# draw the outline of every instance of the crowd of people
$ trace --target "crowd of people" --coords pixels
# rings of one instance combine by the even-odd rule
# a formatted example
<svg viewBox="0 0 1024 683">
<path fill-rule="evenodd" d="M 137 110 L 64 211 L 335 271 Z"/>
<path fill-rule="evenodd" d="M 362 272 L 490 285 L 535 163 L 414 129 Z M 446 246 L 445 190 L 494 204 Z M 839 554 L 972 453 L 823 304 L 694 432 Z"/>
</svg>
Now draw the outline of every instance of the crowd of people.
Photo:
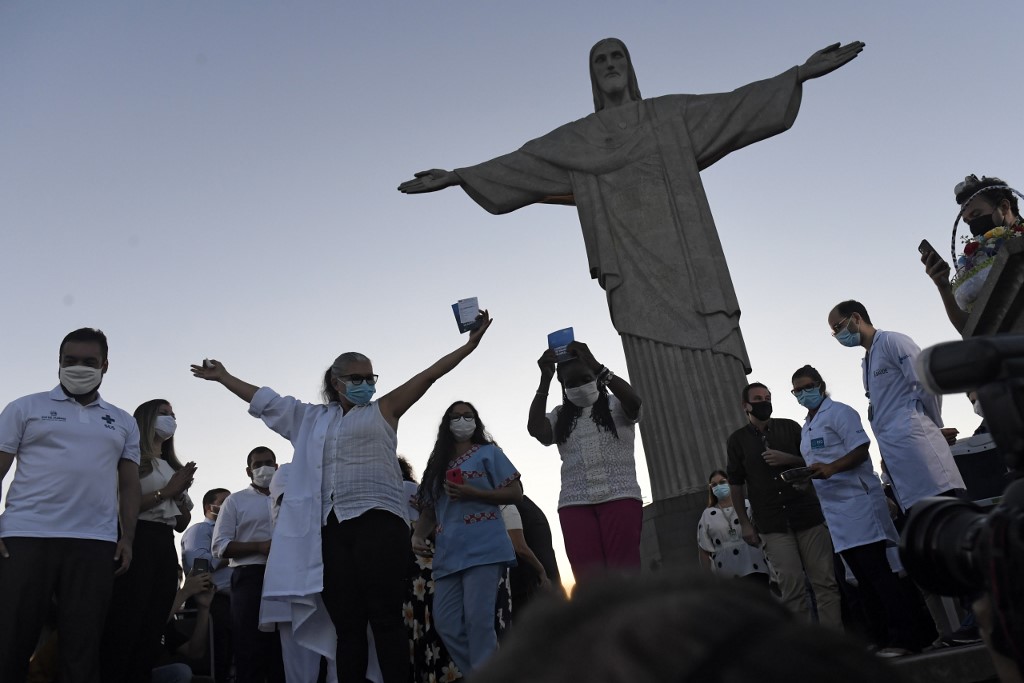
<svg viewBox="0 0 1024 683">
<path fill-rule="evenodd" d="M 236 492 L 214 487 L 202 496 L 200 517 L 190 494 L 197 463 L 182 463 L 175 452 L 176 419 L 169 400 L 147 400 L 131 414 L 103 400 L 98 391 L 108 367 L 108 341 L 101 331 L 87 327 L 69 333 L 59 345 L 59 386 L 14 400 L 0 414 L 0 479 L 18 462 L 0 520 L 0 668 L 6 680 L 185 682 L 201 671 L 214 681 L 449 681 L 477 672 L 501 679 L 494 662 L 517 663 L 498 644 L 522 651 L 513 626 L 537 596 L 558 596 L 562 591 L 546 516 L 525 494 L 520 474 L 488 430 L 472 401 L 458 400 L 439 413 L 437 435 L 420 482 L 396 450 L 400 419 L 440 379 L 476 350 L 492 323 L 484 310 L 465 343 L 381 397 L 375 397 L 377 378 L 371 358 L 355 351 L 340 354 L 323 373 L 322 403 L 307 403 L 237 378 L 217 359 L 192 365 L 193 376 L 222 385 L 295 449 L 286 465 L 265 445 L 250 449 L 244 464 L 250 485 Z M 924 391 L 913 364 L 921 349 L 905 334 L 877 329 L 863 303 L 847 299 L 827 313 L 827 323 L 837 343 L 864 350 L 863 384 L 871 403 L 867 414 L 884 466 L 881 480 L 870 465 L 870 440 L 855 409 L 830 397 L 825 378 L 810 364 L 797 368 L 787 389 L 807 413 L 803 424 L 774 417 L 770 387 L 754 381 L 740 391 L 747 423 L 725 436 L 727 460 L 708 477 L 707 506 L 697 526 L 700 565 L 724 578 L 745 580 L 739 592 L 765 620 L 815 621 L 834 636 L 850 623 L 846 593 L 854 585 L 868 637 L 885 658 L 918 652 L 937 636 L 919 592 L 904 576 L 894 553 L 900 519 L 925 497 L 961 494 L 965 487 L 943 430 L 940 399 Z M 640 569 L 641 504 L 633 444 L 644 401 L 627 381 L 599 362 L 586 344 L 575 341 L 560 362 L 549 348 L 539 358 L 540 383 L 529 408 L 527 431 L 544 446 L 556 445 L 562 463 L 558 516 L 575 580 L 586 592 L 610 575 L 636 575 Z M 971 179 L 956 197 L 972 232 L 1021 224 L 1015 198 L 998 179 Z M 672 583 L 662 585 L 666 623 L 691 633 L 675 609 L 700 598 Z M 949 271 L 931 252 L 921 256 L 945 303 Z M 655 602 L 659 595 L 625 584 L 620 594 Z M 565 632 L 537 648 L 568 647 L 577 636 Z M 581 624 L 589 624 L 589 592 L 575 605 Z M 555 622 L 565 618 L 551 605 L 535 609 Z M 555 378 L 561 391 L 553 407 L 548 398 Z M 182 532 L 179 566 L 173 534 Z M 558 667 L 534 656 L 532 666 Z M 963 329 L 962 316 L 950 314 L 951 323 Z M 695 670 L 719 663 L 694 661 Z"/>
<path fill-rule="evenodd" d="M 826 317 L 832 336 L 841 346 L 863 349 L 862 379 L 869 405 L 867 414 L 881 458 L 881 476 L 874 471 L 869 456 L 870 441 L 857 410 L 832 398 L 823 377 L 811 364 L 800 367 L 792 375 L 791 395 L 806 413 L 803 424 L 773 417 L 772 394 L 766 385 L 754 382 L 743 388 L 740 398 L 749 423 L 728 437 L 728 466 L 709 475 L 707 506 L 697 526 L 701 563 L 717 574 L 772 584 L 789 611 L 839 630 L 857 620 L 881 657 L 898 657 L 932 647 L 980 641 L 977 625 L 969 611 L 958 629 L 948 629 L 932 596 L 924 594 L 906 576 L 896 551 L 901 523 L 923 499 L 936 496 L 964 496 L 966 486 L 949 447 L 956 442 L 957 430 L 943 427 L 940 398 L 925 390 L 914 363 L 921 350 L 905 333 L 876 329 L 864 304 L 848 299 L 834 306 Z M 962 217 L 975 239 L 984 239 L 995 230 L 1023 232 L 1015 190 L 998 178 L 969 176 L 954 189 L 959 210 L 953 231 Z M 954 297 L 949 264 L 933 250 L 922 245 L 921 261 L 936 284 L 950 321 L 958 332 L 963 332 L 969 316 Z"/>
<path fill-rule="evenodd" d="M 100 330 L 85 328 L 70 332 L 59 346 L 60 382 L 52 391 L 13 401 L 0 416 L 0 463 L 4 475 L 18 462 L 0 522 L 0 582 L 9 607 L 0 625 L 0 669 L 24 681 L 32 663 L 34 680 L 89 681 L 189 681 L 198 667 L 213 680 L 270 681 L 455 679 L 478 667 L 492 655 L 516 612 L 539 594 L 562 592 L 547 520 L 540 508 L 524 497 L 518 471 L 494 441 L 472 403 L 459 400 L 445 411 L 420 485 L 396 453 L 398 420 L 440 378 L 476 349 L 491 323 L 485 310 L 467 343 L 375 401 L 376 378 L 370 358 L 352 351 L 339 356 L 323 376 L 324 404 L 307 404 L 237 379 L 217 360 L 193 366 L 195 376 L 221 384 L 248 403 L 249 412 L 294 444 L 293 460 L 282 468 L 271 448 L 256 446 L 246 456 L 245 471 L 251 485 L 235 492 L 215 487 L 202 496 L 202 517 L 192 523 L 194 504 L 189 492 L 198 466 L 180 462 L 173 445 L 177 424 L 169 401 L 148 400 L 131 415 L 102 400 L 98 390 L 108 366 L 108 341 Z M 632 419 L 618 417 L 619 434 L 610 420 L 607 387 L 629 399 L 634 421 L 640 405 L 628 384 L 597 363 L 585 345 L 573 343 L 574 360 L 562 369 L 579 368 L 563 402 L 550 416 L 548 434 L 558 428 L 560 445 L 605 431 L 626 444 L 615 482 L 587 479 L 607 443 L 565 456 L 575 495 L 564 506 L 596 506 L 576 566 L 639 567 L 639 494 L 632 455 Z M 629 474 L 632 513 L 625 521 L 601 519 L 600 505 L 615 501 L 623 471 Z M 192 638 L 176 638 L 184 608 L 196 627 Z M 181 567 L 174 546 L 175 530 L 181 534 Z M 634 547 L 621 550 L 623 528 Z M 542 365 L 549 384 L 554 363 Z"/>
</svg>

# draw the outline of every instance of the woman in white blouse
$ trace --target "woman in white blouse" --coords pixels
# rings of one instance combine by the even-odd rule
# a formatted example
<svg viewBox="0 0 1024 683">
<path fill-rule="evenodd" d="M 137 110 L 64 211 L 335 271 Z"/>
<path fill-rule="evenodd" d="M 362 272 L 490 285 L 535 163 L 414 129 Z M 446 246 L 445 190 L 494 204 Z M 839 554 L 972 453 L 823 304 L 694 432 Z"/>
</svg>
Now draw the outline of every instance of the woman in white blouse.
<svg viewBox="0 0 1024 683">
<path fill-rule="evenodd" d="M 171 610 L 178 583 L 178 560 L 175 547 L 174 531 L 183 531 L 190 523 L 192 503 L 187 494 L 196 470 L 195 463 L 181 464 L 175 452 L 173 437 L 177 427 L 172 407 L 167 400 L 154 399 L 139 406 L 133 414 L 139 426 L 141 461 L 139 471 L 142 496 L 133 549 L 133 560 L 129 571 L 116 579 L 105 628 L 101 656 L 104 682 L 114 683 L 149 680 L 153 666 L 160 654 L 163 627 Z"/>
<path fill-rule="evenodd" d="M 566 347 L 571 358 L 556 364 L 555 352 L 548 348 L 539 360 L 541 380 L 529 411 L 528 432 L 546 447 L 556 443 L 561 461 L 561 486 L 558 509 L 567 555 L 577 584 L 589 577 L 616 571 L 639 571 L 642 516 L 641 491 L 637 480 L 634 453 L 635 424 L 640 418 L 641 398 L 627 382 L 596 360 L 586 344 L 574 340 Z M 549 414 L 545 412 L 551 382 L 556 376 L 561 386 L 561 401 Z"/>
<path fill-rule="evenodd" d="M 718 575 L 729 578 L 748 578 L 767 584 L 769 579 L 767 563 L 762 549 L 750 545 L 743 540 L 738 519 L 735 515 L 731 493 L 726 473 L 721 470 L 716 470 L 709 476 L 707 505 L 698 524 L 697 535 L 700 565 Z M 748 517 L 752 515 L 748 504 Z"/>
</svg>

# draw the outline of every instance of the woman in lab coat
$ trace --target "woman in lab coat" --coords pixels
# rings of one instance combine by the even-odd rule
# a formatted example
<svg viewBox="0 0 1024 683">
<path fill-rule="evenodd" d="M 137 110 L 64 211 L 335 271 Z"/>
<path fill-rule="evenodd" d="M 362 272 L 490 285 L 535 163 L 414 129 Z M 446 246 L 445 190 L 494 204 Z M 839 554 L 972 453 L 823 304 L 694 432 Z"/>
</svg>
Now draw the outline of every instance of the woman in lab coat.
<svg viewBox="0 0 1024 683">
<path fill-rule="evenodd" d="M 849 565 L 862 592 L 880 602 L 886 615 L 887 639 L 878 655 L 893 657 L 909 654 L 915 649 L 913 606 L 909 604 L 886 557 L 886 547 L 898 544 L 899 537 L 889 515 L 880 480 L 873 470 L 868 451 L 870 443 L 857 412 L 850 406 L 834 401 L 828 396 L 825 383 L 816 369 L 806 364 L 794 373 L 792 394 L 808 412 L 801 432 L 801 454 L 812 473 L 812 479 L 836 550 Z"/>
</svg>

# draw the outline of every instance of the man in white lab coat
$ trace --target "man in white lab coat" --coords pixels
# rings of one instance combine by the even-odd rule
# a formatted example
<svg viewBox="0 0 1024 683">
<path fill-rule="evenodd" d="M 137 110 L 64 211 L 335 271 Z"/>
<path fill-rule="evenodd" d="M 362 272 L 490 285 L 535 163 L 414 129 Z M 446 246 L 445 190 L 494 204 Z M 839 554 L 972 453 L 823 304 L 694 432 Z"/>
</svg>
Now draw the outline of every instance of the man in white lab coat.
<svg viewBox="0 0 1024 683">
<path fill-rule="evenodd" d="M 828 315 L 828 323 L 836 340 L 846 347 L 862 346 L 866 352 L 862 365 L 863 382 L 869 401 L 868 417 L 891 481 L 896 500 L 904 512 L 925 497 L 957 494 L 966 487 L 942 431 L 941 398 L 926 391 L 918 378 L 913 364 L 921 349 L 907 335 L 875 329 L 863 304 L 852 299 L 838 304 Z"/>
</svg>

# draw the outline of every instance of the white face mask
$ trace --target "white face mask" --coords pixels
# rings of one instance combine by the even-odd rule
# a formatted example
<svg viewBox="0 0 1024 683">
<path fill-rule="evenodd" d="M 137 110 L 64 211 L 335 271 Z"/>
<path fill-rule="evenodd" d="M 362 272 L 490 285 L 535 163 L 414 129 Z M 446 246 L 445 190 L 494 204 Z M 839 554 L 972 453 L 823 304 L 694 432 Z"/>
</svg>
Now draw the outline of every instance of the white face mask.
<svg viewBox="0 0 1024 683">
<path fill-rule="evenodd" d="M 174 417 L 170 415 L 158 415 L 156 418 L 154 428 L 156 435 L 162 440 L 166 440 L 172 437 L 176 430 L 176 421 Z"/>
<path fill-rule="evenodd" d="M 271 465 L 267 465 L 252 470 L 252 480 L 254 485 L 261 488 L 268 488 L 276 471 L 276 467 Z"/>
<path fill-rule="evenodd" d="M 464 418 L 450 423 L 450 430 L 456 441 L 462 442 L 469 440 L 472 436 L 476 429 L 476 422 L 474 418 Z"/>
<path fill-rule="evenodd" d="M 59 379 L 62 386 L 73 396 L 81 396 L 89 394 L 100 385 L 102 378 L 102 369 L 77 365 L 59 368 Z"/>
<path fill-rule="evenodd" d="M 598 389 L 596 380 L 578 387 L 566 387 L 565 392 L 567 399 L 575 405 L 579 407 L 587 407 L 592 405 L 598 400 L 600 393 Z"/>
</svg>

